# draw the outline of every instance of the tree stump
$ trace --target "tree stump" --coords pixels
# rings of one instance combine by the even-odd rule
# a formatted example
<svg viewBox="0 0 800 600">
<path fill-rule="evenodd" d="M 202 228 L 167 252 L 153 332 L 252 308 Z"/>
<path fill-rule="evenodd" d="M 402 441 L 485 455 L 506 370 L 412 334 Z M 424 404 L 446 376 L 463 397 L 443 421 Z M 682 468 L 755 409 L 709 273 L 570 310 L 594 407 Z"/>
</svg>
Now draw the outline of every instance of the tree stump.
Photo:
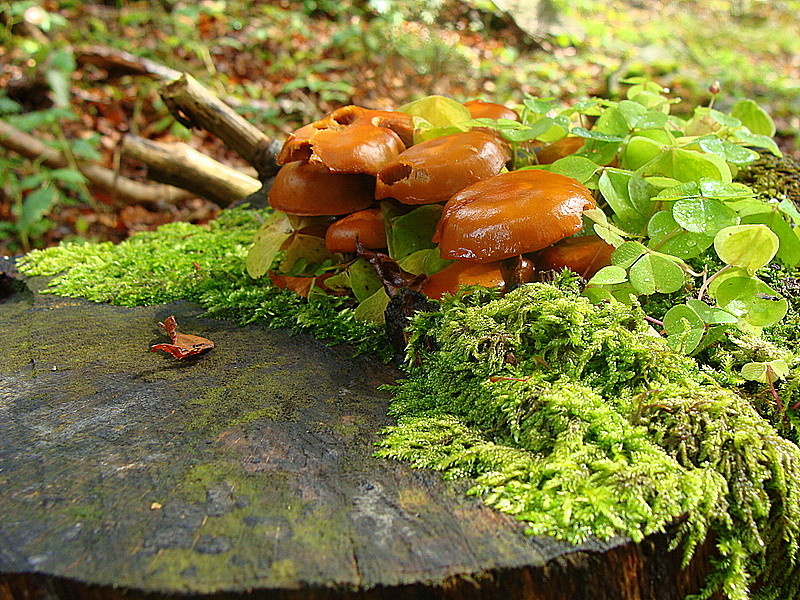
<svg viewBox="0 0 800 600">
<path fill-rule="evenodd" d="M 622 538 L 574 546 L 548 538 L 525 536 L 524 525 L 463 495 L 469 482 L 442 480 L 441 475 L 373 457 L 380 429 L 391 422 L 386 413 L 390 395 L 378 386 L 392 382 L 400 373 L 366 356 L 354 357 L 349 347 L 327 347 L 309 337 L 254 325 L 243 328 L 198 316 L 200 308 L 187 303 L 141 308 L 122 308 L 22 291 L 0 302 L 0 598 L 178 598 L 362 599 L 483 598 L 677 600 L 698 591 L 709 568 L 713 543 L 700 547 L 691 563 L 682 570 L 680 552 L 668 551 L 669 534 L 652 535 L 639 545 Z M 211 338 L 217 347 L 207 354 L 178 361 L 148 348 L 167 339 L 156 324 L 174 313 L 181 331 Z M 28 287 L 39 290 L 44 281 L 33 279 Z"/>
</svg>

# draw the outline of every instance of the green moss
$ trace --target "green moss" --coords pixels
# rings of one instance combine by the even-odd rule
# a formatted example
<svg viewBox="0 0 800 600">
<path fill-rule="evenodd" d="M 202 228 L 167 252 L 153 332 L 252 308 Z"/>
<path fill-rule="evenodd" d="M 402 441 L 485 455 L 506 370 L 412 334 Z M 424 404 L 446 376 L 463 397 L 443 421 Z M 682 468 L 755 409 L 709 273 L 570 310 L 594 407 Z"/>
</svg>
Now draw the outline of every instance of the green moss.
<svg viewBox="0 0 800 600">
<path fill-rule="evenodd" d="M 239 373 L 224 387 L 210 387 L 191 402 L 197 406 L 192 413 L 194 417 L 188 425 L 190 429 L 210 429 L 215 432 L 252 422 L 262 418 L 277 419 L 290 419 L 297 411 L 302 409 L 303 398 L 295 397 L 285 397 L 274 390 L 279 389 L 286 389 L 285 385 L 276 386 L 272 385 L 275 375 L 266 372 L 262 365 L 245 369 Z"/>
<path fill-rule="evenodd" d="M 764 595 L 790 598 L 798 595 L 795 561 L 800 530 L 800 449 L 785 438 L 743 398 L 723 388 L 692 359 L 671 352 L 662 339 L 648 334 L 638 308 L 607 304 L 594 306 L 572 292 L 541 284 L 530 284 L 501 297 L 477 303 L 467 298 L 454 298 L 437 313 L 418 316 L 413 324 L 407 378 L 397 383 L 391 411 L 399 417 L 398 425 L 387 429 L 380 454 L 443 471 L 447 477 L 473 477 L 471 493 L 527 522 L 531 533 L 545 534 L 575 542 L 594 536 L 627 535 L 637 540 L 687 514 L 675 543 L 681 543 L 687 558 L 711 530 L 721 555 L 705 592 L 721 589 L 728 598 L 749 599 L 749 590 L 760 584 Z"/>
<path fill-rule="evenodd" d="M 225 210 L 206 227 L 184 223 L 172 223 L 159 227 L 156 231 L 140 233 L 117 245 L 71 243 L 30 253 L 19 261 L 19 270 L 29 276 L 53 276 L 45 292 L 126 306 L 137 306 L 167 303 L 181 299 L 199 303 L 214 317 L 231 319 L 244 323 L 261 322 L 273 327 L 285 327 L 297 332 L 309 332 L 329 344 L 349 343 L 359 352 L 370 352 L 387 361 L 392 352 L 386 339 L 375 325 L 356 320 L 352 309 L 345 306 L 345 300 L 317 293 L 306 300 L 289 291 L 276 288 L 265 278 L 257 281 L 246 275 L 244 260 L 254 235 L 263 220 L 263 212 L 243 209 Z"/>
<path fill-rule="evenodd" d="M 624 534 L 637 541 L 685 516 L 676 539 L 688 558 L 696 545 L 711 533 L 720 555 L 705 592 L 721 590 L 731 599 L 799 597 L 797 555 L 800 521 L 800 450 L 787 437 L 796 439 L 795 411 L 777 413 L 762 389 L 749 389 L 737 372 L 746 361 L 786 358 L 794 366 L 792 377 L 776 386 L 792 405 L 798 397 L 797 359 L 780 346 L 781 339 L 797 339 L 794 329 L 767 331 L 767 340 L 741 336 L 704 352 L 699 361 L 671 352 L 662 339 L 649 333 L 640 308 L 613 304 L 594 305 L 579 296 L 575 280 L 564 274 L 554 285 L 530 284 L 499 298 L 495 292 L 476 290 L 447 299 L 439 311 L 416 315 L 410 330 L 406 379 L 398 381 L 391 410 L 399 424 L 386 430 L 379 454 L 441 471 L 447 477 L 472 477 L 470 493 L 528 523 L 530 532 L 573 541 Z M 358 349 L 385 357 L 391 355 L 381 330 L 356 320 L 346 300 L 315 293 L 307 300 L 244 274 L 244 255 L 261 217 L 249 211 L 228 211 L 208 228 L 176 223 L 118 245 L 69 245 L 28 255 L 21 267 L 27 274 L 56 275 L 47 291 L 128 305 L 185 299 L 200 303 L 213 316 L 312 333 L 328 343 L 350 342 Z M 192 427 L 207 428 L 214 421 L 230 427 L 262 418 L 289 419 L 298 399 L 275 398 L 260 366 L 240 375 L 245 393 L 224 395 L 210 387 L 199 397 Z M 211 486 L 224 482 L 269 513 L 266 502 L 289 502 L 278 478 L 269 492 L 257 489 L 246 473 L 223 472 L 210 462 L 190 469 L 180 489 L 187 500 L 200 503 Z M 190 568 L 208 582 L 227 567 L 218 555 L 171 547 L 153 558 L 151 577 L 166 581 Z M 315 514 L 313 507 L 297 506 L 292 541 L 312 555 L 319 546 L 317 520 L 343 523 L 321 542 L 333 549 L 347 534 L 344 517 Z M 245 535 L 254 548 L 272 548 L 274 529 L 241 528 L 248 509 L 246 505 L 204 521 L 201 535 Z M 276 556 L 269 567 L 276 577 L 292 579 L 295 566 Z M 346 435 L 352 423 L 330 424 Z M 746 397 L 725 388 L 747 391 Z"/>
</svg>

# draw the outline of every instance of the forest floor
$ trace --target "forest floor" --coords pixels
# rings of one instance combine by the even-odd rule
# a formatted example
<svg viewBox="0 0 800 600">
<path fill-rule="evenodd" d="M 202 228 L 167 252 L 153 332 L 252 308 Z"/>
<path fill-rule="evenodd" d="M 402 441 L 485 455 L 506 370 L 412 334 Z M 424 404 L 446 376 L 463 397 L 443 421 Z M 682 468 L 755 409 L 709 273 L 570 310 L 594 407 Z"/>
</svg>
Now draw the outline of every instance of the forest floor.
<svg viewBox="0 0 800 600">
<path fill-rule="evenodd" d="M 777 140 L 783 151 L 800 159 L 800 61 L 795 28 L 800 2 L 662 0 L 651 4 L 632 0 L 521 2 L 528 9 L 497 10 L 515 4 L 511 0 L 497 1 L 282 0 L 268 3 L 229 1 L 94 2 L 26 0 L 0 3 L 0 118 L 79 159 L 92 158 L 123 175 L 147 181 L 143 166 L 119 157 L 119 141 L 128 133 L 159 141 L 184 141 L 220 161 L 237 167 L 245 164 L 209 134 L 188 130 L 173 120 L 159 96 L 161 80 L 100 58 L 110 49 L 122 50 L 196 77 L 271 137 L 283 138 L 295 128 L 347 103 L 388 110 L 424 94 L 443 94 L 461 101 L 478 97 L 514 106 L 527 94 L 572 102 L 585 96 L 620 97 L 627 77 L 647 77 L 670 89 L 682 102 L 675 107 L 677 113 L 711 101 L 710 84 L 720 82 L 715 107 L 726 108 L 744 96 L 761 102 L 777 123 Z M 204 222 L 219 210 L 207 200 L 189 199 L 162 210 L 122 202 L 110 195 L 88 190 L 82 180 L 60 170 L 47 170 L 0 147 L 0 255 L 58 243 L 65 239 L 116 240 L 172 220 Z"/>
</svg>

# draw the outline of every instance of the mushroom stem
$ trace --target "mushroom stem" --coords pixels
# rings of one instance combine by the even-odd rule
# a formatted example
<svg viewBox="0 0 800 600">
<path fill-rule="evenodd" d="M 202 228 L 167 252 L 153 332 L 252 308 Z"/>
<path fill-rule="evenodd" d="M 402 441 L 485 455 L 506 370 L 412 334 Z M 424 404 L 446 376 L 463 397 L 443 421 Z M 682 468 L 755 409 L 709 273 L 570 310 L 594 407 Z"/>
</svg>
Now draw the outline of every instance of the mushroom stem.
<svg viewBox="0 0 800 600">
<path fill-rule="evenodd" d="M 503 289 L 504 293 L 508 293 L 523 284 L 532 281 L 534 276 L 534 268 L 532 263 L 520 255 L 517 255 L 500 260 L 500 268 L 504 283 Z"/>
</svg>

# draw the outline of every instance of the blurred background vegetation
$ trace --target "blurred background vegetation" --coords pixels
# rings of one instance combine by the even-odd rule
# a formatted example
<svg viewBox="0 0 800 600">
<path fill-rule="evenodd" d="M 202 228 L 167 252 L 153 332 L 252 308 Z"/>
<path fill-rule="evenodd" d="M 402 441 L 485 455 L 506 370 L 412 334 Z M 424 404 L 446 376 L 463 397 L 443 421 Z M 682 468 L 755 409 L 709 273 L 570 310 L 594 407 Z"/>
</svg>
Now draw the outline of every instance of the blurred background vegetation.
<svg viewBox="0 0 800 600">
<path fill-rule="evenodd" d="M 387 109 L 434 92 L 461 100 L 477 98 L 515 105 L 524 93 L 571 102 L 587 96 L 618 97 L 626 77 L 650 77 L 682 99 L 675 112 L 688 112 L 693 106 L 713 102 L 709 87 L 719 82 L 713 105 L 724 110 L 743 96 L 763 105 L 777 122 L 777 141 L 784 152 L 800 159 L 800 46 L 797 29 L 800 0 L 610 0 L 602 3 L 589 0 L 287 0 L 254 3 L 241 0 L 79 1 L 18 0 L 0 3 L 0 119 L 58 149 L 69 159 L 65 168 L 49 168 L 0 146 L 0 256 L 75 238 L 120 240 L 133 232 L 178 219 L 200 222 L 213 217 L 217 207 L 195 198 L 161 209 L 121 203 L 111 195 L 90 191 L 74 164 L 83 160 L 97 161 L 125 176 L 143 178 L 143 167 L 119 159 L 118 143 L 126 132 L 161 141 L 182 140 L 225 163 L 240 167 L 244 164 L 209 134 L 189 131 L 174 122 L 157 93 L 164 81 L 94 62 L 97 48 L 117 48 L 196 77 L 271 137 L 283 138 L 295 128 L 345 103 Z"/>
</svg>

